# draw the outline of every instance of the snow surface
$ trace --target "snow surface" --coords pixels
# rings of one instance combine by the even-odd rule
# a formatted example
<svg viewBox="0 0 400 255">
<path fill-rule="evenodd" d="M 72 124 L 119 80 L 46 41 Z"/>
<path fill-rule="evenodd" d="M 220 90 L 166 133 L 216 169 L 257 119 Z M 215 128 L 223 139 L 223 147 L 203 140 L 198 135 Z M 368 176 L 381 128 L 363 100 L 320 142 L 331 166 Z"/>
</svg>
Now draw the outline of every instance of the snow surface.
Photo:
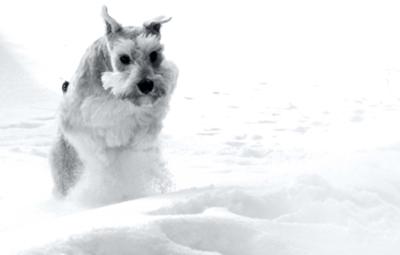
<svg viewBox="0 0 400 255">
<path fill-rule="evenodd" d="M 242 254 L 319 254 L 398 254 L 400 249 L 400 124 L 400 66 L 399 7 L 392 1 L 337 1 L 330 3 L 318 1 L 275 1 L 218 2 L 204 1 L 196 3 L 149 1 L 144 3 L 115 1 L 108 3 L 110 13 L 124 24 L 133 24 L 160 14 L 173 15 L 173 20 L 162 28 L 167 57 L 174 60 L 180 68 L 179 82 L 162 135 L 164 157 L 172 174 L 175 187 L 171 192 L 96 208 L 69 201 L 57 201 L 51 194 L 52 184 L 47 158 L 49 148 L 56 133 L 56 112 L 61 96 L 61 83 L 70 78 L 85 48 L 102 33 L 104 28 L 99 15 L 101 4 L 94 1 L 79 2 L 31 1 L 17 1 L 4 2 L 0 19 L 0 254 Z"/>
</svg>

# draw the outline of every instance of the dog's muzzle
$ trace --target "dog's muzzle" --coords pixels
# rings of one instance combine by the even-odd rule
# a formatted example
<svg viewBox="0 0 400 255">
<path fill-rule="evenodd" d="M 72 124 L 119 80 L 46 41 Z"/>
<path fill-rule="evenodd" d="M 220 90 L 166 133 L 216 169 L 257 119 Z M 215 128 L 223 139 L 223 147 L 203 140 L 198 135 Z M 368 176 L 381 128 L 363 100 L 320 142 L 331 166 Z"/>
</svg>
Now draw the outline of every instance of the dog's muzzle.
<svg viewBox="0 0 400 255">
<path fill-rule="evenodd" d="M 160 98 L 166 95 L 166 90 L 162 84 L 158 83 L 157 82 L 147 78 L 140 80 L 135 86 L 135 89 L 130 93 L 123 97 L 123 99 L 127 99 L 131 101 L 133 103 L 138 106 L 143 106 L 147 105 L 148 106 L 153 104 Z"/>
</svg>

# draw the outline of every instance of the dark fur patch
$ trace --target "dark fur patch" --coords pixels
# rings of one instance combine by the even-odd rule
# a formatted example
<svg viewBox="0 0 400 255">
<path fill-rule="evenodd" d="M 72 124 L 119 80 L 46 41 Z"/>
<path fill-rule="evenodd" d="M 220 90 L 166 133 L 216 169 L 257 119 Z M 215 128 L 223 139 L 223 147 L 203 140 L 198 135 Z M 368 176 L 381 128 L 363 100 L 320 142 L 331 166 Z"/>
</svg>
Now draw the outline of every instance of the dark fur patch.
<svg viewBox="0 0 400 255">
<path fill-rule="evenodd" d="M 146 25 L 147 32 L 151 34 L 158 35 L 160 34 L 161 24 L 157 22 L 153 22 L 148 25 Z"/>
<path fill-rule="evenodd" d="M 68 81 L 64 81 L 64 83 L 62 85 L 62 92 L 65 93 L 66 93 L 69 85 L 69 82 Z"/>
<path fill-rule="evenodd" d="M 61 135 L 53 146 L 50 155 L 50 161 L 53 179 L 55 184 L 55 194 L 61 196 L 65 196 L 71 188 L 75 185 L 79 178 L 81 174 L 82 167 L 82 163 L 76 151 L 73 146 L 68 143 L 62 135 Z"/>
</svg>

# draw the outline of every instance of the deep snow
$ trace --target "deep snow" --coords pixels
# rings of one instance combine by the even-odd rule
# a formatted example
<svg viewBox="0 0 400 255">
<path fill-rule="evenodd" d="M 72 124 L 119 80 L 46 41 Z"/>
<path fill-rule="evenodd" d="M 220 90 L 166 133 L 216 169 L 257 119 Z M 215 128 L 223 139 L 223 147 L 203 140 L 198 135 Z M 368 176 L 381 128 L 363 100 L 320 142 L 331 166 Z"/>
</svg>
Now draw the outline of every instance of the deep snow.
<svg viewBox="0 0 400 255">
<path fill-rule="evenodd" d="M 170 2 L 116 3 L 109 3 L 109 12 L 124 24 L 131 24 L 159 14 L 173 15 L 173 19 L 163 30 L 167 57 L 176 61 L 180 69 L 180 79 L 162 135 L 164 157 L 174 178 L 175 188 L 173 192 L 95 208 L 70 201 L 58 201 L 51 196 L 52 186 L 47 158 L 49 148 L 56 132 L 56 113 L 63 79 L 69 79 L 84 49 L 103 32 L 99 3 L 68 3 L 9 1 L 1 15 L 0 76 L 0 254 L 7 254 L 311 254 L 398 254 L 400 247 L 400 133 L 400 82 L 400 38 L 396 34 L 399 7 L 389 1 L 370 2 L 344 1 L 334 3 L 283 1 L 279 4 L 271 2 L 231 2 L 228 9 L 225 2 L 180 3 Z M 21 22 L 21 16 L 31 18 L 28 22 Z"/>
</svg>

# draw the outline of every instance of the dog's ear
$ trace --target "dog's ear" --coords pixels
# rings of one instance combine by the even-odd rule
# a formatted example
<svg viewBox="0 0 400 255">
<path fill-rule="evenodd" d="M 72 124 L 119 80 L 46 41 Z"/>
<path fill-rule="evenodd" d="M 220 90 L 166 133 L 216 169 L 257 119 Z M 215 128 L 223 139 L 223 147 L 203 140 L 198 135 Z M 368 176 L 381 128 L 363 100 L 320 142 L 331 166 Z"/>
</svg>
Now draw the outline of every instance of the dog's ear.
<svg viewBox="0 0 400 255">
<path fill-rule="evenodd" d="M 161 17 L 158 17 L 149 21 L 145 22 L 143 25 L 146 30 L 147 33 L 156 35 L 160 35 L 160 33 L 161 25 L 168 22 L 173 18 L 169 17 L 159 16 Z"/>
<path fill-rule="evenodd" d="M 119 32 L 122 28 L 122 26 L 113 18 L 108 14 L 108 11 L 106 6 L 103 6 L 102 9 L 102 16 L 105 22 L 106 26 L 106 34 L 109 34 Z"/>
</svg>

